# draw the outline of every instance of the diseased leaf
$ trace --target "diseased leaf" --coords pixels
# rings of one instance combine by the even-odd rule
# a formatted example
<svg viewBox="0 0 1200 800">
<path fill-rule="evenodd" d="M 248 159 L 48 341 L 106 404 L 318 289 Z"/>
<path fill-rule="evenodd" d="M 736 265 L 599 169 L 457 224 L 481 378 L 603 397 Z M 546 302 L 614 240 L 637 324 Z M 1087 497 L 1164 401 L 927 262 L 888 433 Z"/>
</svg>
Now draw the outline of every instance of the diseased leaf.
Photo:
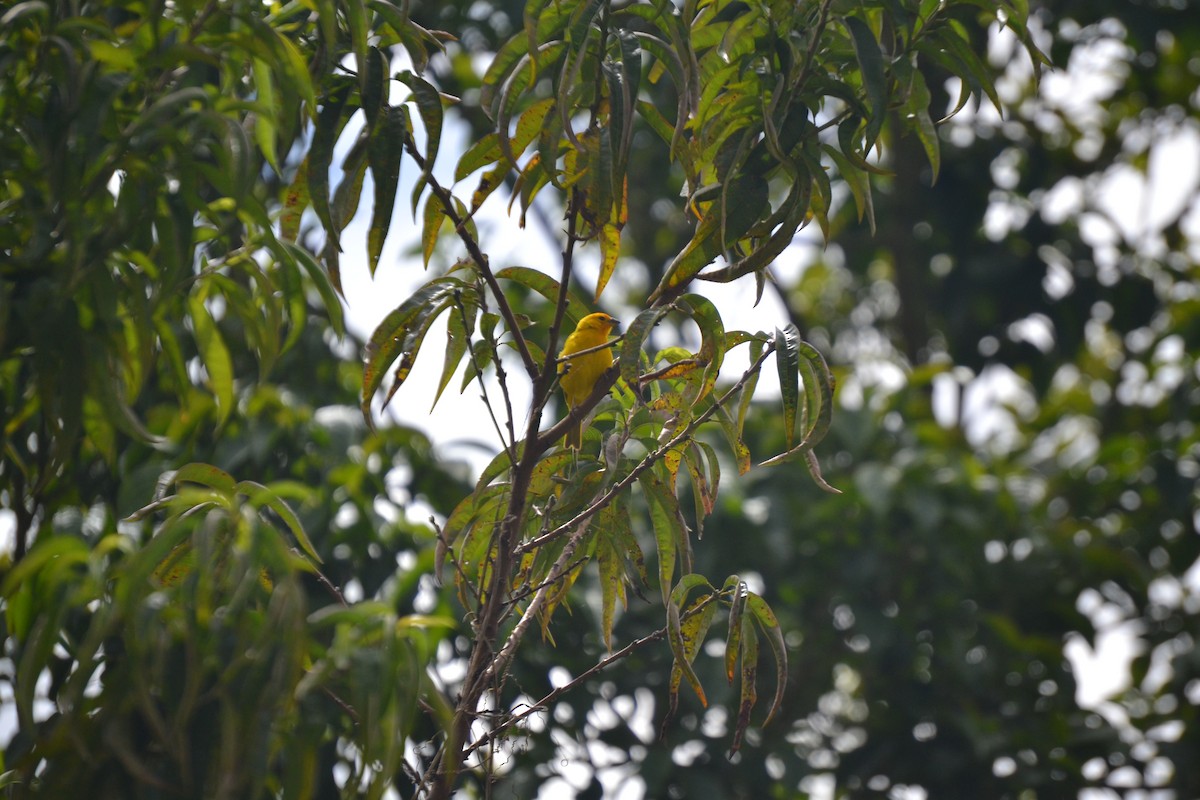
<svg viewBox="0 0 1200 800">
<path fill-rule="evenodd" d="M 599 233 L 599 240 L 601 252 L 601 262 L 594 299 L 598 302 L 602 293 L 613 273 L 621 250 L 621 225 L 613 222 L 606 222 L 601 227 Z"/>
<path fill-rule="evenodd" d="M 749 725 L 751 712 L 757 700 L 756 684 L 758 661 L 758 642 L 750 617 L 743 617 L 741 624 L 742 629 L 740 650 L 741 674 L 738 712 L 735 723 L 733 739 L 731 745 L 731 753 L 738 752 L 743 736 Z"/>
<path fill-rule="evenodd" d="M 283 206 L 280 218 L 280 238 L 288 242 L 295 242 L 298 237 L 302 215 L 310 203 L 310 198 L 308 182 L 308 157 L 307 154 L 298 167 L 292 182 L 285 192 Z"/>
<path fill-rule="evenodd" d="M 746 609 L 765 636 L 775 657 L 776 667 L 776 689 L 772 704 L 763 725 L 768 724 L 781 707 L 786 686 L 787 674 L 787 655 L 785 641 L 778 621 L 770 607 L 763 598 L 752 592 L 746 594 Z"/>
<path fill-rule="evenodd" d="M 727 679 L 732 686 L 734 680 L 737 660 L 742 650 L 743 614 L 745 608 L 748 591 L 747 584 L 736 575 L 731 575 L 726 581 L 722 589 L 722 594 L 729 597 L 730 606 L 725 654 L 725 667 Z"/>
<path fill-rule="evenodd" d="M 674 715 L 678 699 L 678 689 L 682 678 L 686 678 L 703 705 L 707 708 L 707 699 L 701 683 L 692 666 L 692 662 L 710 623 L 715 606 L 708 595 L 702 596 L 688 606 L 688 614 L 681 609 L 693 590 L 700 587 L 706 587 L 710 596 L 713 590 L 703 575 L 689 574 L 684 576 L 671 592 L 667 603 L 667 622 L 668 640 L 674 656 L 674 662 L 670 684 L 670 704 L 666 719 Z M 689 624 L 685 635 L 685 616 Z"/>
<path fill-rule="evenodd" d="M 671 588 L 678 548 L 678 543 L 685 535 L 676 497 L 668 491 L 662 479 L 652 472 L 645 472 L 637 479 L 642 487 L 649 510 L 657 548 L 660 589 L 665 603 Z"/>
</svg>

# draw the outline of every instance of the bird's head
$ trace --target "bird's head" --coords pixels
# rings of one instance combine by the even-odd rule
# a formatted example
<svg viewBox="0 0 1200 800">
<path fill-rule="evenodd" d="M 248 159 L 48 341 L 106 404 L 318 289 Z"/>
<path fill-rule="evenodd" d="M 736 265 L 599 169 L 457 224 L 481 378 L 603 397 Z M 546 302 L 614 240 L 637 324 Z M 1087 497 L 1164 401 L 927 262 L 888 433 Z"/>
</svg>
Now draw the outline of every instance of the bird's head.
<svg viewBox="0 0 1200 800">
<path fill-rule="evenodd" d="M 606 335 L 620 324 L 618 320 L 603 312 L 597 312 L 588 315 L 581 319 L 576 327 L 576 331 L 586 331 L 590 330 L 599 332 Z"/>
</svg>

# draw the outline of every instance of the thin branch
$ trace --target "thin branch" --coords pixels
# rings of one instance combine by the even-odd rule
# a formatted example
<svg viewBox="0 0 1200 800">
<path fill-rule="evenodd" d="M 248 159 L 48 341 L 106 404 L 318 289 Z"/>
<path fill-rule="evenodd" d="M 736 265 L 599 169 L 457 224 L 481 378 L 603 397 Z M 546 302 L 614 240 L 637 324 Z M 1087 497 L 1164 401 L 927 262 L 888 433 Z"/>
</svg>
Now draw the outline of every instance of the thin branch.
<svg viewBox="0 0 1200 800">
<path fill-rule="evenodd" d="M 551 588 L 566 576 L 572 567 L 568 565 L 574 555 L 575 550 L 584 538 L 590 525 L 590 519 L 584 519 L 567 542 L 549 572 L 551 577 L 543 583 L 526 609 L 502 648 L 489 665 L 487 674 L 498 680 L 513 656 L 530 624 L 545 604 Z"/>
<path fill-rule="evenodd" d="M 758 370 L 769 355 L 774 352 L 775 345 L 768 346 L 732 387 L 707 409 L 668 441 L 646 456 L 623 478 L 615 483 L 598 499 L 574 517 L 548 532 L 519 546 L 516 553 L 519 557 L 558 538 L 567 531 L 598 513 L 619 493 L 630 486 L 639 475 L 664 456 L 668 451 L 688 438 L 722 406 L 732 398 Z"/>
<path fill-rule="evenodd" d="M 554 363 L 561 364 L 566 363 L 576 358 L 613 347 L 618 343 L 623 340 L 624 336 L 623 334 L 612 339 L 600 344 L 569 354 L 558 357 Z"/>
<path fill-rule="evenodd" d="M 464 757 L 480 747 L 496 739 L 500 733 L 534 714 L 544 710 L 557 699 L 580 685 L 590 678 L 618 661 L 622 660 L 648 644 L 665 639 L 669 632 L 665 627 L 632 642 L 598 662 L 566 684 L 554 689 L 541 699 L 532 704 L 524 711 L 511 717 L 483 734 L 464 751 Z M 721 596 L 718 591 L 687 611 L 681 619 L 686 619 L 698 613 L 710 603 L 718 600 Z"/>
<path fill-rule="evenodd" d="M 503 370 L 497 345 L 490 337 L 486 337 L 492 348 L 494 361 L 497 367 L 498 377 L 508 417 L 508 427 L 509 435 L 507 440 L 491 404 L 483 377 L 484 374 L 476 358 L 474 349 L 468 340 L 467 349 L 480 384 L 481 397 L 487 410 L 497 434 L 509 458 L 510 465 L 516 467 L 515 433 L 512 427 L 512 408 L 510 396 L 507 387 L 506 375 Z M 455 304 L 461 316 L 464 331 L 469 329 L 466 311 L 459 294 L 455 293 Z"/>
<path fill-rule="evenodd" d="M 454 224 L 456 232 L 494 295 L 501 314 L 512 333 L 526 371 L 531 378 L 536 378 L 538 373 L 536 364 L 530 352 L 514 313 L 490 266 L 487 256 L 482 251 L 478 243 L 465 227 L 466 220 L 460 217 L 456 210 L 452 193 L 440 184 L 427 168 L 427 162 L 420 153 L 411 137 L 405 136 L 404 147 L 426 175 L 428 184 L 441 203 L 446 216 Z"/>
<path fill-rule="evenodd" d="M 824 0 L 821 5 L 818 20 L 813 33 L 813 37 L 806 52 L 804 64 L 798 77 L 792 86 L 792 91 L 796 90 L 803 85 L 811 71 L 820 40 L 827 22 L 832 0 Z"/>
</svg>

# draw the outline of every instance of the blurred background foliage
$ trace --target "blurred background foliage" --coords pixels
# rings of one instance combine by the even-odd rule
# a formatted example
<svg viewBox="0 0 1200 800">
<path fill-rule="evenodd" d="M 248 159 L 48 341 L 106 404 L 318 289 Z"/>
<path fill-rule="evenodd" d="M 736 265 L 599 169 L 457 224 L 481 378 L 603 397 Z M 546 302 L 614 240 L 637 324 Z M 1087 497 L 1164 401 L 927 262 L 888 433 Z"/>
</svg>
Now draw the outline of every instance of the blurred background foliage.
<svg viewBox="0 0 1200 800">
<path fill-rule="evenodd" d="M 792 469 L 758 470 L 727 486 L 696 550 L 696 572 L 755 580 L 788 633 L 791 673 L 782 715 L 727 758 L 735 694 L 724 695 L 720 648 L 707 647 L 696 662 L 712 706 L 703 711 L 686 692 L 676 721 L 660 734 L 671 664 L 665 648 L 647 647 L 561 699 L 541 720 L 497 743 L 494 794 L 638 797 L 1031 797 L 1200 796 L 1200 671 L 1197 509 L 1200 316 L 1196 283 L 1200 18 L 1190 2 L 1059 2 L 1031 9 L 1031 28 L 1058 69 L 1037 86 L 1006 35 L 975 43 L 996 71 L 1006 115 L 975 107 L 943 126 L 937 182 L 915 137 L 885 139 L 872 234 L 846 194 L 831 221 L 831 246 L 780 260 L 769 287 L 840 377 L 839 408 L 820 456 L 835 499 Z M 252 113 L 243 75 L 258 69 L 297 105 L 308 92 L 283 40 L 321 45 L 323 32 L 301 26 L 280 36 L 253 27 L 248 4 L 178 3 L 153 35 L 182 42 L 169 58 L 137 68 L 140 54 L 71 39 L 38 40 L 44 3 L 21 3 L 3 13 L 0 114 L 23 123 L 0 132 L 0 387 L 5 415 L 0 497 L 16 543 L 4 582 L 5 783 L 15 796 L 93 786 L 97 797 L 166 796 L 169 784 L 192 796 L 334 796 L 411 789 L 388 729 L 431 738 L 434 722 L 411 716 L 418 690 L 433 698 L 460 667 L 466 639 L 446 635 L 459 610 L 429 579 L 435 533 L 426 518 L 452 510 L 475 476 L 440 457 L 426 435 L 392 425 L 370 433 L 358 413 L 360 344 L 339 332 L 326 278 L 292 247 L 265 236 L 259 218 L 293 177 L 302 129 L 272 131 L 279 169 L 233 184 Z M 676 202 L 682 179 L 634 143 L 622 276 L 608 291 L 636 308 L 692 233 Z M 491 127 L 478 105 L 479 60 L 522 26 L 523 3 L 412 3 L 412 19 L 458 38 L 429 62 L 425 78 L 461 100 L 452 115 L 480 135 Z M 555 628 L 555 645 L 525 647 L 511 670 L 526 698 L 538 698 L 603 655 L 594 578 L 585 575 L 569 623 Z M 205 513 L 159 478 L 188 462 L 209 462 L 286 500 L 321 556 L 320 578 L 265 500 L 206 486 Z M 1135 643 L 1128 679 L 1102 703 L 1080 706 L 1080 677 L 1065 656 L 1110 641 L 1115 630 Z M 228 91 L 181 95 L 191 114 L 166 139 L 153 135 L 159 74 L 180 91 L 211 85 Z M 784 448 L 777 404 L 749 416 L 747 442 L 756 455 Z M 201 555 L 180 583 L 155 590 L 144 578 L 181 542 Z M 613 634 L 618 646 L 661 627 L 658 603 L 634 600 Z M 931 70 L 934 108 L 954 108 L 958 89 Z M 115 41 L 127 19 L 119 4 L 93 20 Z M 103 149 L 94 129 L 129 144 L 119 162 Z M 1154 204 L 1168 178 L 1183 184 L 1178 203 Z M 120 523 L 158 494 L 164 502 L 140 521 Z M 195 257 L 233 269 L 192 272 Z M 119 169 L 126 183 L 115 203 L 108 185 Z M 141 549 L 153 522 L 161 551 Z M 195 42 L 201 18 L 215 39 Z M 175 206 L 182 193 L 200 224 Z M 266 250 L 280 270 L 256 266 Z"/>
</svg>

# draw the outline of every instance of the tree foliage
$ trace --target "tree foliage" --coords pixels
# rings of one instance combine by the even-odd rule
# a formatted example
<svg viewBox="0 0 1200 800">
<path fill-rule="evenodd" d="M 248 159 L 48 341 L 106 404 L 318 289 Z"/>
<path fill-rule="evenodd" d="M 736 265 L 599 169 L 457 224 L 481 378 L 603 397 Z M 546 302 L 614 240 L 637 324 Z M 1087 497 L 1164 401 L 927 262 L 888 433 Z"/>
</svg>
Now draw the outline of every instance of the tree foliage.
<svg viewBox="0 0 1200 800">
<path fill-rule="evenodd" d="M 60 796 L 86 784 L 102 796 L 375 796 L 505 788 L 534 797 L 565 736 L 591 761 L 599 738 L 637 765 L 648 795 L 791 796 L 826 775 L 843 795 L 920 785 L 933 795 L 1012 796 L 1101 784 L 1126 761 L 1154 773 L 1145 743 L 1190 700 L 1188 670 L 1176 667 L 1174 694 L 1155 690 L 1148 659 L 1175 654 L 1188 613 L 1151 599 L 1195 558 L 1193 539 L 1160 521 L 1187 516 L 1188 402 L 1136 393 L 1133 362 L 1153 376 L 1189 319 L 1187 266 L 1157 269 L 1130 243 L 1107 278 L 1076 263 L 1095 241 L 1033 222 L 981 243 L 989 165 L 1013 157 L 987 129 L 987 107 L 1010 115 L 1003 133 L 1029 149 L 1008 200 L 1033 207 L 1038 180 L 1088 172 L 1062 149 L 1041 148 L 1037 81 L 1048 24 L 1019 2 L 538 2 L 492 6 L 486 27 L 465 4 L 179 2 L 30 3 L 10 7 L 1 23 L 0 373 L 3 377 L 3 496 L 16 532 L 12 560 L 1 585 L 16 731 L 5 752 L 4 782 L 18 795 Z M 416 358 L 443 356 L 436 394 L 473 387 L 496 426 L 495 456 L 471 485 L 417 433 L 377 422 L 379 408 L 402 401 Z M 1124 730 L 1078 708 L 1062 650 L 1064 635 L 1089 632 L 1088 591 L 1119 606 L 1149 633 Z M 1007 450 L 980 448 L 965 414 L 948 426 L 932 423 L 931 387 L 1002 361 L 1018 369 L 1033 404 Z M 383 245 L 412 219 L 425 268 L 448 258 L 360 343 L 342 327 L 342 269 L 388 270 Z M 611 370 L 584 405 L 552 424 L 558 351 L 568 329 L 600 301 L 632 308 Z M 494 263 L 481 209 L 506 202 L 521 221 L 562 215 L 558 264 Z M 749 332 L 727 328 L 706 287 L 745 278 L 781 294 L 794 316 Z M 833 248 L 793 286 L 776 287 L 772 265 L 810 224 Z M 589 709 L 649 711 L 666 747 L 648 756 L 645 720 L 595 727 Z M 1031 70 L 999 81 L 984 49 L 999 30 Z M 1063 316 L 1053 363 L 1028 348 L 1027 321 Z M 871 391 L 869 357 L 909 369 L 902 392 Z M 466 124 L 478 135 L 445 171 L 447 130 Z M 592 417 L 580 455 L 558 446 L 571 420 Z M 1187 88 L 1139 76 L 1165 104 L 1187 101 Z M 1075 282 L 1065 295 L 1037 290 L 1063 261 Z M 1044 47 L 1061 63 L 1072 43 L 1065 23 Z M 778 377 L 779 399 L 755 400 L 763 369 Z M 347 234 L 360 205 L 369 219 L 364 242 Z M 1095 440 L 1109 447 L 1075 459 L 1071 444 Z M 854 396 L 835 409 L 835 373 Z M 938 125 L 980 137 L 963 148 Z M 1096 386 L 1130 383 L 1113 403 Z M 1173 758 L 1181 788 L 1196 777 Z M 889 344 L 868 353 L 868 328 Z"/>
</svg>

